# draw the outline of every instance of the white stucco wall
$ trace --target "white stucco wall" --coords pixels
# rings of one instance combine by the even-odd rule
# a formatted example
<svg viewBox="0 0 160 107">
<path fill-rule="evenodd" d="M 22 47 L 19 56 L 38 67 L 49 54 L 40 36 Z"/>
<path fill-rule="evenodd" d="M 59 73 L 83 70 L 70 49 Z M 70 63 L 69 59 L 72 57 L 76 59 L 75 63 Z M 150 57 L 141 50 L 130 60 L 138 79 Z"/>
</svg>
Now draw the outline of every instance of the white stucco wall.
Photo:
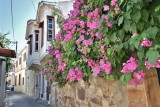
<svg viewBox="0 0 160 107">
<path fill-rule="evenodd" d="M 5 96 L 5 78 L 6 66 L 6 62 L 5 61 L 1 61 L 0 59 L 0 107 L 2 106 Z M 0 56 L 0 58 L 6 59 L 5 58 Z"/>
</svg>

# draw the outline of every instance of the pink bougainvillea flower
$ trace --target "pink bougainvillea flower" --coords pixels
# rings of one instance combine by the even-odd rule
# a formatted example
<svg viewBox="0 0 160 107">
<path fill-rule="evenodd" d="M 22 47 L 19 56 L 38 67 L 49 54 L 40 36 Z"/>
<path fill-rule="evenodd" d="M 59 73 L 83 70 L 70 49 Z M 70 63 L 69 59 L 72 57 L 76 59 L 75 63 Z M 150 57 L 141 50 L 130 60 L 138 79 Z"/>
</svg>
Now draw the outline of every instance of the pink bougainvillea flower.
<svg viewBox="0 0 160 107">
<path fill-rule="evenodd" d="M 55 40 L 62 40 L 61 32 L 57 32 L 59 33 L 55 36 Z"/>
<path fill-rule="evenodd" d="M 81 72 L 77 66 L 75 69 L 70 69 L 68 75 L 67 74 L 67 79 L 71 80 L 69 81 L 72 82 L 76 80 L 80 81 L 81 80 L 82 80 L 83 75 L 82 70 Z"/>
<path fill-rule="evenodd" d="M 134 72 L 133 75 L 133 80 L 132 78 L 129 82 L 129 84 L 136 86 L 140 84 L 142 84 L 143 80 L 144 82 L 145 73 L 141 70 L 137 72 Z"/>
<path fill-rule="evenodd" d="M 149 61 L 146 61 L 145 64 L 146 68 L 149 69 L 152 67 L 156 68 L 160 68 L 160 61 L 158 60 L 153 64 L 155 65 L 151 65 Z"/>
<path fill-rule="evenodd" d="M 78 81 L 82 80 L 83 74 L 80 70 L 77 74 L 76 80 L 77 79 Z"/>
<path fill-rule="evenodd" d="M 97 76 L 100 72 L 101 68 L 100 70 L 100 66 L 96 66 L 93 70 L 94 71 L 93 76 L 96 77 L 97 77 Z"/>
<path fill-rule="evenodd" d="M 114 6 L 116 5 L 117 0 L 111 0 L 111 5 Z"/>
<path fill-rule="evenodd" d="M 133 77 L 139 80 L 143 80 L 145 76 L 145 73 L 141 70 L 137 72 L 135 72 L 133 73 Z"/>
<path fill-rule="evenodd" d="M 152 45 L 152 41 L 150 41 L 146 38 L 145 37 L 141 43 L 141 46 L 146 47 L 151 47 Z"/>
<path fill-rule="evenodd" d="M 52 59 L 48 60 L 49 64 L 49 66 L 52 66 Z"/>
<path fill-rule="evenodd" d="M 115 8 L 113 9 L 117 11 L 120 9 L 118 5 L 116 4 Z"/>
<path fill-rule="evenodd" d="M 135 79 L 131 79 L 130 81 L 129 79 L 129 84 L 134 85 L 136 88 L 141 82 Z"/>
<path fill-rule="evenodd" d="M 100 46 L 100 50 L 103 55 L 105 52 L 104 46 Z"/>
<path fill-rule="evenodd" d="M 53 79 L 53 75 L 51 73 L 49 76 L 50 79 Z"/>
<path fill-rule="evenodd" d="M 77 42 L 79 43 L 83 41 L 84 39 L 84 35 L 82 35 L 78 38 Z"/>
<path fill-rule="evenodd" d="M 104 69 L 106 73 L 106 74 L 110 74 L 112 68 L 111 63 L 107 61 L 107 62 L 101 65 L 102 69 Z"/>
<path fill-rule="evenodd" d="M 107 11 L 111 8 L 107 5 L 104 5 L 103 7 L 105 12 L 106 11 Z"/>
<path fill-rule="evenodd" d="M 158 60 L 157 60 L 154 65 L 155 68 L 160 68 L 160 61 Z"/>
<path fill-rule="evenodd" d="M 59 65 L 58 67 L 58 71 L 64 71 L 65 67 L 65 65 Z"/>
<path fill-rule="evenodd" d="M 87 27 L 89 27 L 91 29 L 101 28 L 99 27 L 101 26 L 100 23 L 97 21 L 93 21 L 91 22 L 87 22 Z"/>
<path fill-rule="evenodd" d="M 112 24 L 108 22 L 107 21 L 107 25 L 109 28 L 112 27 Z"/>
<path fill-rule="evenodd" d="M 137 63 L 135 58 L 131 57 L 129 57 L 131 58 L 127 61 L 128 62 L 123 64 L 123 68 L 121 72 L 125 73 L 132 72 L 138 67 Z"/>
<path fill-rule="evenodd" d="M 95 36 L 99 39 L 102 39 L 102 35 L 100 33 L 96 32 Z"/>
<path fill-rule="evenodd" d="M 83 75 L 82 70 L 81 72 L 77 66 L 75 69 L 77 75 L 76 79 L 79 81 L 82 80 Z"/>
<path fill-rule="evenodd" d="M 151 65 L 149 61 L 146 61 L 145 64 L 146 68 L 149 69 L 151 68 Z"/>
<path fill-rule="evenodd" d="M 70 34 L 66 34 L 64 40 L 66 42 L 70 40 L 72 40 L 72 35 Z"/>
</svg>

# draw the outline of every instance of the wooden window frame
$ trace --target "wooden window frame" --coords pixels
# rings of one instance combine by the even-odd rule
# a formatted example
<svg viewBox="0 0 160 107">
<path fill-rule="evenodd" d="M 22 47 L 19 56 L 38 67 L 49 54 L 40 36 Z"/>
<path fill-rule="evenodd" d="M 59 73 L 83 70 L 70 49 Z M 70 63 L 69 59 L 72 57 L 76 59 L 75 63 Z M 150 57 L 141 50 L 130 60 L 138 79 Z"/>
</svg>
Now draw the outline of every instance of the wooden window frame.
<svg viewBox="0 0 160 107">
<path fill-rule="evenodd" d="M 47 41 L 50 41 L 54 40 L 55 36 L 55 18 L 52 16 L 47 16 Z M 49 28 L 49 19 L 52 19 L 52 29 Z M 52 30 L 52 36 L 51 40 L 49 38 L 49 30 Z"/>
<path fill-rule="evenodd" d="M 37 30 L 35 30 L 35 52 L 38 52 L 39 51 L 39 31 Z M 36 47 L 37 45 L 38 47 Z"/>
<path fill-rule="evenodd" d="M 41 28 L 41 49 L 44 45 L 44 21 L 43 21 L 39 23 L 39 28 Z"/>
<path fill-rule="evenodd" d="M 31 35 L 29 36 L 30 40 L 29 44 L 30 46 L 30 56 L 32 53 L 32 48 L 33 36 Z"/>
</svg>

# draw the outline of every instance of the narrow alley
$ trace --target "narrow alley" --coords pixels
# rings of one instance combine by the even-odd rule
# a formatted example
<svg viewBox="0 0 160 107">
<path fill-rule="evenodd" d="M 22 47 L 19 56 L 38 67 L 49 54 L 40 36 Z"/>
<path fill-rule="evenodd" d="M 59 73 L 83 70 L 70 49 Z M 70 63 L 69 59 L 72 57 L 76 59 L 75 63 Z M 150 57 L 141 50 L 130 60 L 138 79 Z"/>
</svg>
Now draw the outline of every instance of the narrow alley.
<svg viewBox="0 0 160 107">
<path fill-rule="evenodd" d="M 22 93 L 12 92 L 14 91 L 10 91 L 6 92 L 6 95 L 4 107 L 51 107 L 51 106 L 41 100 L 38 100 L 31 97 Z"/>
</svg>

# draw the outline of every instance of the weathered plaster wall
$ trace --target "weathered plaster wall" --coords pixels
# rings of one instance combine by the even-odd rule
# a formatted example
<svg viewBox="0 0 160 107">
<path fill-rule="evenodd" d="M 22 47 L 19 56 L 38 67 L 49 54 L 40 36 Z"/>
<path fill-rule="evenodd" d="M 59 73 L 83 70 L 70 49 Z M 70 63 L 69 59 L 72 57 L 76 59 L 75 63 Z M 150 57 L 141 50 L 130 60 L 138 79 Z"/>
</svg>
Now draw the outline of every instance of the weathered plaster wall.
<svg viewBox="0 0 160 107">
<path fill-rule="evenodd" d="M 6 66 L 6 62 L 5 61 L 1 61 L 0 59 L 0 107 L 2 106 L 5 96 L 5 78 Z M 0 56 L 0 58 L 1 58 L 1 57 Z"/>
</svg>

